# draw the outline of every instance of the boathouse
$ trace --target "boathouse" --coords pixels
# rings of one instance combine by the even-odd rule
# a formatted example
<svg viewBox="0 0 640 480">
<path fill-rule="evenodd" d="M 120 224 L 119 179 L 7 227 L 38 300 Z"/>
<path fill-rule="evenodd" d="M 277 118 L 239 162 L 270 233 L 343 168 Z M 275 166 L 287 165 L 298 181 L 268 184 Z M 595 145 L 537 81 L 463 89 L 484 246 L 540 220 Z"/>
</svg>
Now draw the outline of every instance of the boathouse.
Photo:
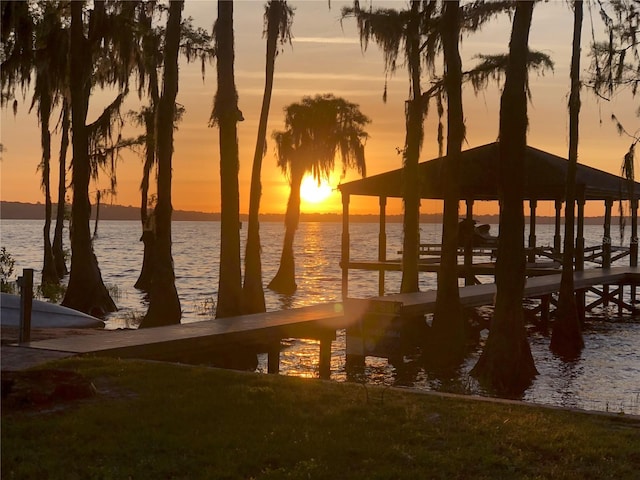
<svg viewBox="0 0 640 480">
<path fill-rule="evenodd" d="M 348 283 L 350 270 L 378 271 L 378 297 L 370 300 L 367 312 L 346 331 L 347 365 L 362 367 L 366 356 L 397 357 L 401 351 L 407 325 L 434 310 L 436 291 L 401 293 L 385 293 L 385 271 L 401 271 L 401 260 L 387 258 L 386 221 L 387 198 L 403 198 L 403 170 L 399 169 L 339 185 L 343 206 L 342 252 L 341 257 L 343 302 L 349 298 Z M 624 178 L 578 163 L 576 178 L 576 207 L 574 281 L 581 315 L 598 305 L 617 304 L 619 310 L 635 311 L 635 292 L 637 283 L 638 235 L 637 214 L 640 183 L 634 182 L 630 185 Z M 523 296 L 541 300 L 534 313 L 539 313 L 540 324 L 545 328 L 549 318 L 549 308 L 560 285 L 560 269 L 562 256 L 561 227 L 562 210 L 565 200 L 568 160 L 527 145 L 524 162 L 525 174 L 523 200 L 529 204 L 529 237 L 527 243 L 527 282 Z M 466 203 L 466 220 L 472 221 L 474 201 L 499 201 L 499 145 L 495 142 L 461 152 L 459 168 L 459 198 Z M 478 249 L 469 239 L 458 250 L 464 261 L 459 266 L 459 276 L 464 277 L 466 286 L 460 290 L 461 303 L 466 308 L 490 304 L 495 293 L 495 284 L 479 284 L 475 274 L 494 274 L 497 241 L 491 247 Z M 349 205 L 352 196 L 379 197 L 379 238 L 377 259 L 352 259 L 350 254 Z M 446 156 L 419 163 L 420 199 L 443 200 L 443 169 Z M 631 219 L 631 238 L 629 247 L 611 245 L 612 206 L 616 200 L 628 201 Z M 539 201 L 553 202 L 555 206 L 555 225 L 553 246 L 540 247 L 536 245 L 536 209 Z M 603 236 L 601 245 L 584 246 L 585 202 L 601 202 L 604 215 Z M 421 244 L 418 269 L 422 272 L 437 272 L 439 268 L 440 245 Z M 611 268 L 611 263 L 627 255 L 630 259 L 628 269 Z M 584 271 L 584 261 L 600 264 L 603 268 Z M 587 305 L 584 296 L 587 290 L 596 294 L 596 299 Z M 631 301 L 624 302 L 624 285 L 631 287 Z M 474 258 L 489 258 L 489 262 L 474 262 Z"/>
<path fill-rule="evenodd" d="M 610 266 L 612 261 L 629 254 L 631 266 L 637 266 L 638 248 L 637 214 L 640 183 L 634 181 L 631 193 L 624 178 L 578 163 L 576 178 L 576 235 L 575 270 L 583 271 L 585 259 L 592 260 L 599 258 L 598 262 L 605 267 Z M 384 272 L 399 269 L 400 263 L 388 260 L 386 249 L 386 210 L 387 198 L 403 198 L 402 168 L 339 185 L 343 206 L 342 256 L 341 257 L 343 299 L 348 297 L 348 270 L 370 270 L 379 272 L 379 295 L 384 295 Z M 534 263 L 536 253 L 559 260 L 561 253 L 561 221 L 566 189 L 568 160 L 528 145 L 524 163 L 526 171 L 523 198 L 529 205 L 529 227 L 528 249 L 530 262 Z M 495 142 L 463 151 L 460 158 L 459 175 L 460 199 L 466 203 L 466 218 L 472 219 L 474 202 L 481 201 L 498 201 L 499 157 L 499 144 Z M 376 260 L 352 259 L 350 255 L 349 218 L 349 204 L 352 196 L 379 197 L 379 233 L 378 256 Z M 420 195 L 422 199 L 443 200 L 443 168 L 446 156 L 419 163 Z M 611 231 L 612 206 L 616 200 L 630 201 L 631 233 L 630 245 L 612 256 Z M 551 253 L 536 248 L 536 209 L 539 201 L 551 201 L 555 203 L 555 222 L 554 243 Z M 584 233 L 585 202 L 602 202 L 604 220 L 602 245 L 585 248 Z M 473 251 L 466 245 L 464 259 L 466 284 L 472 284 Z M 420 271 L 435 271 L 435 266 L 421 262 Z"/>
</svg>

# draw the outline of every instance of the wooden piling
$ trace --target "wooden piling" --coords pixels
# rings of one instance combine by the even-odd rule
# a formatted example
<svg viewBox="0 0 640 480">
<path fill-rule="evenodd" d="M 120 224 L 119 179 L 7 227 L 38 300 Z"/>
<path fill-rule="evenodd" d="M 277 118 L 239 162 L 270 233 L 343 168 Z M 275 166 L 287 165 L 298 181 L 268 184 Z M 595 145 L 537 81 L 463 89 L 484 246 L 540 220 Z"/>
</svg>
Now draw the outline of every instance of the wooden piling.
<svg viewBox="0 0 640 480">
<path fill-rule="evenodd" d="M 30 342 L 32 305 L 33 297 L 33 269 L 23 269 L 23 273 L 20 284 L 21 288 L 20 317 L 19 343 L 25 343 Z"/>
</svg>

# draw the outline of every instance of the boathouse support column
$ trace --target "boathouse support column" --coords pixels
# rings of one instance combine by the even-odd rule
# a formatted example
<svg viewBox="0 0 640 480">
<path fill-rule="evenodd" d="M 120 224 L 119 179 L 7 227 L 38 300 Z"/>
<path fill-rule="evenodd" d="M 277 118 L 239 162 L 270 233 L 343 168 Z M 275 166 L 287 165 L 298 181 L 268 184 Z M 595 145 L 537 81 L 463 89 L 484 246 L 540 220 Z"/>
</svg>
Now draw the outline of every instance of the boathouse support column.
<svg viewBox="0 0 640 480">
<path fill-rule="evenodd" d="M 554 241 L 554 253 L 558 256 L 561 252 L 562 243 L 560 231 L 561 225 L 561 218 L 562 200 L 555 200 L 555 218 Z"/>
<path fill-rule="evenodd" d="M 611 216 L 613 203 L 613 199 L 605 199 L 605 213 L 604 217 L 602 251 L 602 268 L 610 268 L 611 264 Z M 608 301 L 609 287 L 608 285 L 603 285 L 603 306 L 607 307 L 609 303 Z M 619 286 L 622 290 L 622 285 Z"/>
<path fill-rule="evenodd" d="M 341 246 L 341 263 L 340 263 L 342 271 L 342 299 L 344 303 L 348 297 L 348 280 L 350 256 L 349 218 L 349 207 L 350 195 L 342 193 L 343 212 L 343 216 Z"/>
<path fill-rule="evenodd" d="M 475 285 L 475 279 L 472 268 L 473 262 L 473 235 L 467 235 L 465 240 L 464 251 L 465 286 Z M 469 223 L 470 226 L 473 221 L 473 211 L 474 199 L 466 199 L 466 219 Z"/>
<path fill-rule="evenodd" d="M 630 266 L 635 267 L 638 265 L 638 223 L 637 219 L 638 201 L 637 199 L 630 200 L 631 220 L 631 232 L 630 255 Z M 631 282 L 630 293 L 630 303 L 632 307 L 632 314 L 635 310 L 636 296 L 636 285 Z"/>
<path fill-rule="evenodd" d="M 584 271 L 584 249 L 585 247 L 584 230 L 585 204 L 584 185 L 580 185 L 577 189 L 576 202 L 577 200 L 577 220 L 576 229 L 575 252 L 575 271 Z"/>
<path fill-rule="evenodd" d="M 387 198 L 382 195 L 379 199 L 379 205 L 380 209 L 379 214 L 379 232 L 378 255 L 378 262 L 386 262 L 386 210 Z M 379 271 L 379 285 L 378 292 L 379 296 L 383 296 L 385 293 L 385 269 L 381 267 Z"/>
<path fill-rule="evenodd" d="M 611 265 L 611 225 L 612 213 L 613 199 L 605 199 L 605 206 L 604 227 L 602 249 L 603 254 L 602 263 L 603 268 L 609 268 Z"/>
<path fill-rule="evenodd" d="M 575 248 L 575 260 L 574 258 L 575 271 L 584 271 L 584 248 L 585 244 L 584 233 L 585 201 L 585 185 L 578 185 L 576 189 L 577 213 L 577 218 Z M 584 324 L 585 320 L 585 289 L 581 289 L 576 291 L 576 301 L 579 319 L 581 324 Z"/>
<path fill-rule="evenodd" d="M 533 263 L 535 262 L 536 233 L 536 216 L 537 200 L 531 198 L 530 203 L 530 228 L 528 242 L 528 246 L 530 250 L 528 257 L 528 262 Z"/>
<path fill-rule="evenodd" d="M 634 199 L 630 201 L 631 217 L 631 232 L 630 255 L 630 266 L 634 267 L 638 266 L 638 220 L 637 216 L 638 206 L 638 199 Z"/>
</svg>

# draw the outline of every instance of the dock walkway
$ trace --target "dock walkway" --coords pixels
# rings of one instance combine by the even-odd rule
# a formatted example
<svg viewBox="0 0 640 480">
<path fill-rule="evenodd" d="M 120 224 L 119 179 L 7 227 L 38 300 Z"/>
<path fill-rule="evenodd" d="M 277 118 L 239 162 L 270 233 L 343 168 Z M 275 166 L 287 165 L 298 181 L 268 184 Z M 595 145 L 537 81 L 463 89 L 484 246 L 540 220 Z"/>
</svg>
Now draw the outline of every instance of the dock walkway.
<svg viewBox="0 0 640 480">
<path fill-rule="evenodd" d="M 120 330 L 100 332 L 94 335 L 76 336 L 28 342 L 11 347 L 13 355 L 19 355 L 21 350 L 26 356 L 37 352 L 58 352 L 60 356 L 92 354 L 124 358 L 138 358 L 171 361 L 182 361 L 186 358 L 221 351 L 232 351 L 239 346 L 248 346 L 269 354 L 268 369 L 270 373 L 277 373 L 279 369 L 280 340 L 287 338 L 305 338 L 320 340 L 320 377 L 328 377 L 330 373 L 331 343 L 336 337 L 336 330 L 347 329 L 347 341 L 350 332 L 365 316 L 396 317 L 426 314 L 435 311 L 436 291 L 426 291 L 406 294 L 396 294 L 368 299 L 349 299 L 345 304 L 338 302 L 264 313 L 138 330 Z M 575 289 L 590 289 L 597 285 L 640 285 L 640 267 L 617 267 L 606 269 L 593 269 L 574 273 Z M 465 307 L 475 307 L 492 304 L 496 292 L 495 284 L 482 284 L 460 288 L 461 303 Z M 554 274 L 527 278 L 524 297 L 531 298 L 549 295 L 559 290 L 561 274 Z"/>
<path fill-rule="evenodd" d="M 435 309 L 436 290 L 422 292 L 393 294 L 371 299 L 373 309 L 379 308 L 381 312 L 393 312 L 401 314 L 410 315 L 433 313 Z M 574 272 L 574 288 L 577 290 L 590 288 L 596 285 L 610 285 L 624 283 L 634 283 L 634 279 L 640 280 L 640 267 L 616 267 L 607 269 L 592 269 Z M 476 285 L 460 287 L 460 300 L 463 307 L 475 307 L 492 304 L 496 293 L 495 282 Z M 528 277 L 525 285 L 524 298 L 533 298 L 551 294 L 559 290 L 561 274 L 558 273 Z M 390 305 L 395 303 L 395 307 Z"/>
<path fill-rule="evenodd" d="M 335 331 L 346 327 L 342 303 L 327 303 L 317 305 L 286 310 L 145 329 L 105 331 L 95 335 L 66 337 L 21 343 L 17 349 L 33 350 L 62 352 L 68 355 L 84 355 L 89 354 L 125 358 L 138 358 L 171 361 L 184 361 L 196 357 L 201 358 L 208 353 L 225 350 L 230 351 L 241 344 L 269 353 L 269 373 L 277 373 L 279 368 L 279 355 L 280 341 L 284 338 L 307 338 L 320 340 L 321 374 L 329 366 L 331 341 L 335 339 Z"/>
</svg>

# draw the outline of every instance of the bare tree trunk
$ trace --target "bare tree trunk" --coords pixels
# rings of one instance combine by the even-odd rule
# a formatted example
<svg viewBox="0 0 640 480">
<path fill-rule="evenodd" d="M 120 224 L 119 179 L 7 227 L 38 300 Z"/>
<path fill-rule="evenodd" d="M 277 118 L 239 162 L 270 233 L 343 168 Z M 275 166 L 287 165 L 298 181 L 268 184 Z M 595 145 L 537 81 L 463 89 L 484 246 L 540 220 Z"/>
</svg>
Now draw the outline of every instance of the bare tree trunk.
<svg viewBox="0 0 640 480">
<path fill-rule="evenodd" d="M 575 202 L 576 198 L 575 183 L 578 155 L 580 98 L 580 56 L 581 32 L 583 16 L 583 1 L 574 1 L 574 20 L 573 45 L 571 67 L 571 89 L 569 101 L 570 131 L 569 144 L 569 153 L 566 184 L 565 219 L 565 231 L 561 283 L 557 309 L 550 346 L 551 350 L 558 354 L 571 358 L 578 356 L 584 346 L 575 294 L 573 275 L 574 271 Z"/>
<path fill-rule="evenodd" d="M 150 175 L 152 167 L 155 162 L 155 136 L 154 132 L 155 118 L 155 106 L 145 113 L 146 147 L 146 151 L 145 162 L 143 170 L 143 179 L 141 183 L 141 205 L 140 209 L 142 229 L 141 241 L 143 242 L 143 262 L 140 275 L 133 287 L 147 292 L 150 289 L 154 271 L 155 241 L 155 218 L 150 218 L 147 211 L 149 185 Z M 157 99 L 152 101 L 152 105 L 156 105 Z"/>
<path fill-rule="evenodd" d="M 261 182 L 261 167 L 266 148 L 266 141 L 267 125 L 273 86 L 274 70 L 279 29 L 279 21 L 284 4 L 280 1 L 272 1 L 269 6 L 267 25 L 267 39 L 265 77 L 265 84 L 252 170 L 250 196 L 247 238 L 245 254 L 245 266 L 243 290 L 245 313 L 256 313 L 266 311 L 264 292 L 262 281 L 261 250 L 259 228 L 259 210 L 262 187 Z"/>
<path fill-rule="evenodd" d="M 90 167 L 88 133 L 86 125 L 89 98 L 91 93 L 90 66 L 87 41 L 83 33 L 83 2 L 71 2 L 70 81 L 72 120 L 73 168 L 72 173 L 73 198 L 72 207 L 71 244 L 72 251 L 71 270 L 68 287 L 62 305 L 97 316 L 102 316 L 117 309 L 104 284 L 92 246 L 89 224 L 90 216 L 89 184 L 90 178 Z"/>
<path fill-rule="evenodd" d="M 305 171 L 292 161 L 291 182 L 291 188 L 285 218 L 285 234 L 279 269 L 277 273 L 268 286 L 268 288 L 279 293 L 286 294 L 291 294 L 295 293 L 297 286 L 295 279 L 295 262 L 293 249 L 295 233 L 298 227 L 300 214 L 300 187 Z"/>
<path fill-rule="evenodd" d="M 513 25 L 505 85 L 501 99 L 499 156 L 500 230 L 496 271 L 496 285 L 497 289 L 495 310 L 486 344 L 481 356 L 471 373 L 487 383 L 500 393 L 510 395 L 520 395 L 531 383 L 537 373 L 529 346 L 524 323 L 522 301 L 525 282 L 524 219 L 523 201 L 524 171 L 524 158 L 526 149 L 527 113 L 526 79 L 527 73 L 528 40 L 534 2 L 530 1 L 517 2 Z"/>
<path fill-rule="evenodd" d="M 235 85 L 234 60 L 233 1 L 218 1 L 218 18 L 215 28 L 215 36 L 217 48 L 217 67 L 218 91 L 215 98 L 214 115 L 219 125 L 221 193 L 221 237 L 219 282 L 216 318 L 240 315 L 242 311 L 242 285 L 240 251 L 239 188 L 238 182 L 239 160 L 237 134 L 237 122 L 242 118 L 238 106 L 238 98 Z"/>
<path fill-rule="evenodd" d="M 465 320 L 460 303 L 458 280 L 458 247 L 459 163 L 465 132 L 462 99 L 462 66 L 459 50 L 460 12 L 458 1 L 447 1 L 444 6 L 442 39 L 445 63 L 445 84 L 448 108 L 447 147 L 447 156 L 444 165 L 442 183 L 444 190 L 444 206 L 442 236 L 442 251 L 438 276 L 436 305 L 432 331 L 433 340 L 427 353 L 436 365 L 454 365 L 463 359 L 466 348 Z"/>
<path fill-rule="evenodd" d="M 155 124 L 159 99 L 158 60 L 156 56 L 156 37 L 152 28 L 152 17 L 145 14 L 141 19 L 142 27 L 148 31 L 143 40 L 143 49 L 148 66 L 149 106 L 143 110 L 143 116 L 145 127 L 145 160 L 143 168 L 143 177 L 141 183 L 141 200 L 140 211 L 142 231 L 141 240 L 143 244 L 143 262 L 140 275 L 133 287 L 146 291 L 150 290 L 154 274 L 155 256 L 155 212 L 151 218 L 148 214 L 148 196 L 151 172 L 156 162 L 156 139 Z"/>
<path fill-rule="evenodd" d="M 52 205 L 50 183 L 51 140 L 49 125 L 49 120 L 51 112 L 52 99 L 49 93 L 42 91 L 40 102 L 42 161 L 41 165 L 42 171 L 42 184 L 44 189 L 45 201 L 45 222 L 43 230 L 44 256 L 42 275 L 42 284 L 56 284 L 60 281 L 56 270 L 50 235 L 52 212 Z"/>
<path fill-rule="evenodd" d="M 59 160 L 58 202 L 57 207 L 56 222 L 52 249 L 57 273 L 58 277 L 61 278 L 68 274 L 64 256 L 63 241 L 63 234 L 65 214 L 66 175 L 66 157 L 69 141 L 70 118 L 69 105 L 65 98 L 63 105 L 61 143 Z"/>
<path fill-rule="evenodd" d="M 412 0 L 411 5 L 411 18 L 408 25 L 409 34 L 407 40 L 409 44 L 408 57 L 412 89 L 412 98 L 408 101 L 406 106 L 407 128 L 403 170 L 404 202 L 402 273 L 401 292 L 405 293 L 418 291 L 419 227 L 420 185 L 418 172 L 419 158 L 423 135 L 423 112 L 420 81 L 421 62 L 420 49 L 420 1 Z"/>
<path fill-rule="evenodd" d="M 159 101 L 156 120 L 158 175 L 158 202 L 155 210 L 156 224 L 155 267 L 150 292 L 149 310 L 141 323 L 140 328 L 180 323 L 181 315 L 180 301 L 175 286 L 175 276 L 171 248 L 171 224 L 172 208 L 171 195 L 173 136 L 175 112 L 175 102 L 178 90 L 178 58 L 180 39 L 181 14 L 185 0 L 172 0 L 170 3 L 166 34 L 164 68 L 163 92 Z"/>
</svg>

